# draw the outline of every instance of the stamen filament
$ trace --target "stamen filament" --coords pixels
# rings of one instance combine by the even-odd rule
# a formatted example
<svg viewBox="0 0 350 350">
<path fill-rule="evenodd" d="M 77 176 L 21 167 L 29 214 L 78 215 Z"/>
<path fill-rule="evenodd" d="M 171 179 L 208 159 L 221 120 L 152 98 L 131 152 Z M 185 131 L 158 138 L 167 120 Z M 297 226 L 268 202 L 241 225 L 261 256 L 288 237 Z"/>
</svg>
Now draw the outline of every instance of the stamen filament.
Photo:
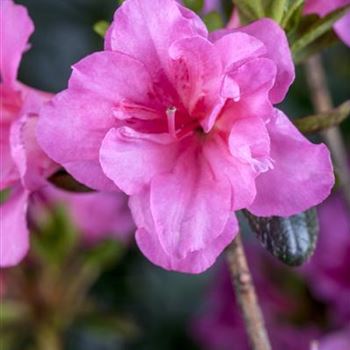
<svg viewBox="0 0 350 350">
<path fill-rule="evenodd" d="M 168 125 L 169 134 L 173 137 L 176 138 L 176 132 L 175 119 L 176 111 L 177 111 L 176 107 L 172 106 L 173 107 L 169 107 L 166 112 Z"/>
</svg>

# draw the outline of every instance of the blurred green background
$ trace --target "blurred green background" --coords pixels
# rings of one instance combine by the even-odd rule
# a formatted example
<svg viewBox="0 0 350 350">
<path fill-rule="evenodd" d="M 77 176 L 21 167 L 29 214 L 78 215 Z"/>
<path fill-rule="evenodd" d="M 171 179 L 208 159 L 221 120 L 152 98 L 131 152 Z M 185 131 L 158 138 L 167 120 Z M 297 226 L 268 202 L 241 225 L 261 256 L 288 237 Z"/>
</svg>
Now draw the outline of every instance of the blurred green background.
<svg viewBox="0 0 350 350">
<path fill-rule="evenodd" d="M 200 349 L 190 337 L 191 319 L 199 310 L 214 272 L 223 261 L 222 256 L 214 267 L 202 275 L 187 275 L 165 271 L 154 266 L 143 257 L 136 247 L 132 246 L 123 258 L 105 271 L 92 288 L 90 295 L 104 315 L 92 320 L 78 318 L 65 336 L 65 349 L 104 350 L 157 350 Z M 20 80 L 28 85 L 51 92 L 57 92 L 65 88 L 71 71 L 71 65 L 90 53 L 102 49 L 104 40 L 93 31 L 93 25 L 100 20 L 110 21 L 117 6 L 117 0 L 18 0 L 17 2 L 26 6 L 35 24 L 36 29 L 31 39 L 32 48 L 24 57 L 20 70 Z M 339 104 L 350 96 L 350 50 L 340 43 L 325 51 L 324 57 L 329 83 L 335 105 Z M 312 113 L 312 109 L 302 67 L 297 68 L 297 79 L 282 107 L 290 117 L 306 115 Z M 349 142 L 350 122 L 343 124 L 344 138 Z"/>
</svg>

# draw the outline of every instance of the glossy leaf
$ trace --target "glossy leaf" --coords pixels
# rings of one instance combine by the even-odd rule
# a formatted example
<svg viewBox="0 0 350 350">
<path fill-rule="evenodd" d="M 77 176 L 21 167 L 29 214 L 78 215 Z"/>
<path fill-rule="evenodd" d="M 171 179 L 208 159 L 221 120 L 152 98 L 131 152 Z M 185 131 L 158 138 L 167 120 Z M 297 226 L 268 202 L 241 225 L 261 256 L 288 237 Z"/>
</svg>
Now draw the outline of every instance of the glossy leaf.
<svg viewBox="0 0 350 350">
<path fill-rule="evenodd" d="M 259 240 L 268 251 L 282 262 L 290 266 L 298 266 L 304 263 L 313 253 L 315 248 L 318 235 L 318 228 L 317 213 L 315 209 L 311 209 L 302 213 L 285 218 L 275 216 L 271 217 L 257 217 L 244 210 L 244 212 L 252 229 L 256 234 Z"/>
</svg>

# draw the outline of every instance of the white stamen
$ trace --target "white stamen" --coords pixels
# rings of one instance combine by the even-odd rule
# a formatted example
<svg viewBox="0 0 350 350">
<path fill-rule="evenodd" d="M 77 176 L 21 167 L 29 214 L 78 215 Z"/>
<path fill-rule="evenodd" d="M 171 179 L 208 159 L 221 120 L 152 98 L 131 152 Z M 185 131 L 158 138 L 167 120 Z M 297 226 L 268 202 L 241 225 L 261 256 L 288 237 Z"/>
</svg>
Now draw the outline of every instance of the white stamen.
<svg viewBox="0 0 350 350">
<path fill-rule="evenodd" d="M 177 111 L 176 107 L 172 106 L 173 107 L 169 107 L 166 112 L 168 125 L 169 134 L 173 137 L 176 138 L 176 132 L 175 119 L 176 111 Z"/>
</svg>

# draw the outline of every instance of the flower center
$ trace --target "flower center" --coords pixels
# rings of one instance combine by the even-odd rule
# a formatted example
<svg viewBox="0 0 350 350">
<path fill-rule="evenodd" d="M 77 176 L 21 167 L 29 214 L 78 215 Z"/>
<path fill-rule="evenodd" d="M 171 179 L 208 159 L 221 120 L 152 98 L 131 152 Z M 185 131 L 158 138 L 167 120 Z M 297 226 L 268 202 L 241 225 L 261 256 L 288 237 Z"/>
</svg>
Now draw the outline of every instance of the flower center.
<svg viewBox="0 0 350 350">
<path fill-rule="evenodd" d="M 170 106 L 172 107 L 167 108 L 166 113 L 167 119 L 168 133 L 175 139 L 180 140 L 186 137 L 194 134 L 198 134 L 200 136 L 204 136 L 205 134 L 202 127 L 197 119 L 193 119 L 189 117 L 185 117 L 179 112 L 175 106 Z"/>
</svg>

